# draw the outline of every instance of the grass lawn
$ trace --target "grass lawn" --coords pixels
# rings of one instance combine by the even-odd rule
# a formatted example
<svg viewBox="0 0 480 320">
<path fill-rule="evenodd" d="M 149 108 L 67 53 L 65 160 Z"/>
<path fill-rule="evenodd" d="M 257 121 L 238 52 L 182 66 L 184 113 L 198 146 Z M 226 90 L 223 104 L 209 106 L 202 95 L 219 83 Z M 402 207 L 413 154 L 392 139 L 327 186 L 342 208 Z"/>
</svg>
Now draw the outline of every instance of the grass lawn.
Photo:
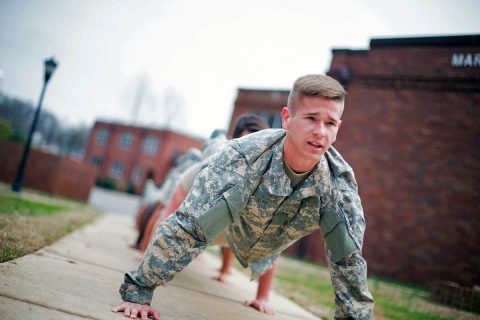
<svg viewBox="0 0 480 320">
<path fill-rule="evenodd" d="M 404 284 L 393 281 L 370 277 L 369 282 L 369 288 L 375 300 L 375 320 L 480 320 L 480 314 L 472 313 L 450 307 L 437 304 L 429 301 L 429 294 L 428 290 L 417 285 Z M 327 267 L 283 255 L 280 258 L 279 267 L 275 277 L 274 290 L 293 301 L 321 319 L 333 319 L 335 307 L 334 293 Z M 233 264 L 236 268 L 250 277 L 250 270 L 242 268 L 236 259 Z M 221 254 L 213 246 L 206 249 L 221 258 Z"/>
<path fill-rule="evenodd" d="M 83 204 L 38 192 L 23 189 L 20 194 L 11 192 L 9 186 L 2 184 L 0 187 L 0 262 L 4 262 L 24 255 L 35 251 L 55 241 L 66 234 L 85 224 L 94 220 L 100 213 Z"/>
<path fill-rule="evenodd" d="M 370 290 L 376 302 L 375 309 L 375 320 L 385 319 L 402 320 L 410 319 L 415 320 L 435 320 L 480 319 L 480 315 L 436 304 L 428 300 L 429 293 L 426 289 L 375 278 L 369 278 L 369 285 Z M 311 263 L 282 256 L 276 277 L 275 290 L 294 301 L 322 319 L 333 319 L 334 309 L 334 294 L 327 268 Z"/>
</svg>

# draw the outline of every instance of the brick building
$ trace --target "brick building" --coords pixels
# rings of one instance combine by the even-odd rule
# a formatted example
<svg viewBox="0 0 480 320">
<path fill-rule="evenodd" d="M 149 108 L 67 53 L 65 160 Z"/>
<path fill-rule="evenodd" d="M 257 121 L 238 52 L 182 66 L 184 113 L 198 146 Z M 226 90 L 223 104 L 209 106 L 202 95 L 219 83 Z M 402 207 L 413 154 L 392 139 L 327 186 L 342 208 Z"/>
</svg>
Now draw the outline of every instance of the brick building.
<svg viewBox="0 0 480 320">
<path fill-rule="evenodd" d="M 480 213 L 479 209 L 480 191 L 480 36 L 460 36 L 378 39 L 372 39 L 368 50 L 334 49 L 329 74 L 343 83 L 348 91 L 343 122 L 335 146 L 355 170 L 367 221 L 364 254 L 369 264 L 369 273 L 409 282 L 426 284 L 433 280 L 447 280 L 469 285 L 480 284 Z M 248 112 L 273 115 L 286 103 L 289 91 L 239 89 L 231 124 L 241 114 Z M 295 243 L 287 252 L 325 265 L 323 243 L 320 233 L 316 233 Z"/>
<path fill-rule="evenodd" d="M 335 49 L 329 73 L 345 85 L 348 92 L 342 126 L 335 145 L 355 170 L 367 222 L 367 231 L 364 244 L 364 254 L 369 264 L 369 273 L 406 281 L 426 284 L 435 279 L 452 281 L 467 285 L 480 284 L 480 213 L 479 209 L 480 191 L 480 36 L 436 37 L 387 39 L 372 39 L 369 50 Z M 323 244 L 317 234 L 291 250 L 296 253 L 302 251 L 304 256 L 317 261 L 323 260 Z"/>
<path fill-rule="evenodd" d="M 96 121 L 91 131 L 86 150 L 85 160 L 97 167 L 97 177 L 109 177 L 115 179 L 119 185 L 124 187 L 129 183 L 133 183 L 137 194 L 141 192 L 146 175 L 149 169 L 154 169 L 157 183 L 162 181 L 176 158 L 189 149 L 193 147 L 200 149 L 203 144 L 203 140 L 168 130 L 160 130 L 110 122 Z"/>
<path fill-rule="evenodd" d="M 266 90 L 239 88 L 237 94 L 231 119 L 228 132 L 231 136 L 233 132 L 234 126 L 239 116 L 249 113 L 253 113 L 261 116 L 266 119 L 271 127 L 276 128 L 281 127 L 281 118 L 280 114 L 282 107 L 286 105 L 288 97 L 289 91 L 283 90 Z"/>
</svg>

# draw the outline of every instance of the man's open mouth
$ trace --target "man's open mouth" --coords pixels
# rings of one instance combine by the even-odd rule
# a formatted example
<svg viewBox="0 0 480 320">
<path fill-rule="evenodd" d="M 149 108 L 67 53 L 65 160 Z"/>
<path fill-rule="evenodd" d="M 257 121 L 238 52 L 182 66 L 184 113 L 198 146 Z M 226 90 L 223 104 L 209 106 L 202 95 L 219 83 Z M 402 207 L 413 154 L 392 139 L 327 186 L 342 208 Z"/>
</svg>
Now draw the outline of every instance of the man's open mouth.
<svg viewBox="0 0 480 320">
<path fill-rule="evenodd" d="M 313 147 L 318 148 L 316 149 L 321 149 L 323 147 L 322 144 L 314 142 L 309 142 L 307 143 Z"/>
</svg>

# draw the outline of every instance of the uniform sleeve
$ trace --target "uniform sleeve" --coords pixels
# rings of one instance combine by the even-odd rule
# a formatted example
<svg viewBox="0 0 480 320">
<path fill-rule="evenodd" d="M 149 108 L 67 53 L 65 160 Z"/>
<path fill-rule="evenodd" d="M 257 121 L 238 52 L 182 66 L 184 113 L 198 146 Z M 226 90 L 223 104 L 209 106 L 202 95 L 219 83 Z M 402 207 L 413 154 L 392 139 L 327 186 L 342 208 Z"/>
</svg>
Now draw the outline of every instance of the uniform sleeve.
<svg viewBox="0 0 480 320">
<path fill-rule="evenodd" d="M 336 307 L 334 319 L 355 319 L 362 320 L 373 319 L 373 312 L 374 300 L 368 289 L 367 278 L 367 266 L 365 261 L 359 252 L 353 252 L 349 257 L 344 257 L 338 261 L 333 262 L 329 254 L 327 254 L 328 263 L 333 286 L 334 286 Z"/>
<path fill-rule="evenodd" d="M 234 156 L 234 150 L 230 148 L 218 157 L 197 176 L 190 192 L 178 210 L 161 224 L 157 230 L 151 243 L 148 248 L 138 269 L 125 274 L 124 281 L 120 288 L 120 293 L 123 300 L 143 304 L 149 304 L 152 298 L 155 287 L 169 281 L 195 258 L 212 241 L 214 237 L 228 226 L 233 220 L 232 214 L 228 204 L 223 195 L 237 180 L 238 172 L 225 167 L 225 157 Z"/>
<path fill-rule="evenodd" d="M 281 253 L 278 253 L 271 255 L 261 259 L 255 261 L 251 263 L 250 267 L 252 272 L 251 279 L 252 280 L 254 280 L 258 278 L 264 274 L 269 270 L 270 270 L 280 254 Z"/>
<path fill-rule="evenodd" d="M 343 193 L 341 204 L 336 205 L 338 216 L 342 217 L 341 222 L 327 234 L 325 243 L 328 263 L 333 286 L 334 287 L 336 304 L 335 319 L 358 319 L 362 320 L 373 319 L 373 312 L 374 300 L 368 288 L 367 277 L 367 265 L 361 253 L 365 228 L 365 222 L 359 196 L 355 191 Z M 338 243 L 342 244 L 342 248 L 336 248 Z M 348 238 L 348 242 L 343 240 Z"/>
</svg>

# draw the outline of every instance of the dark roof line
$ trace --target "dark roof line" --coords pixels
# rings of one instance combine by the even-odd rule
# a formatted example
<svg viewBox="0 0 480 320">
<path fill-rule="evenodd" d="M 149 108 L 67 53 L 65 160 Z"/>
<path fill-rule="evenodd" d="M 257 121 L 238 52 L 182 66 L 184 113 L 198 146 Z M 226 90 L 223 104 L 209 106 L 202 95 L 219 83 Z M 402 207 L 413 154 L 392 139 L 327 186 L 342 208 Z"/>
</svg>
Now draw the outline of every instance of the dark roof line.
<svg viewBox="0 0 480 320">
<path fill-rule="evenodd" d="M 179 130 L 171 128 L 166 128 L 150 126 L 145 126 L 139 123 L 135 124 L 120 120 L 111 120 L 100 118 L 94 121 L 94 126 L 98 124 L 107 126 L 112 127 L 110 126 L 115 126 L 132 129 L 137 129 L 147 131 L 154 131 L 166 134 L 172 133 L 175 134 L 190 138 L 196 140 L 203 141 L 206 139 L 187 133 L 183 132 Z"/>
<path fill-rule="evenodd" d="M 471 35 L 463 35 L 441 36 L 414 37 L 394 38 L 375 38 L 370 40 L 370 49 L 378 48 L 395 47 L 404 47 L 413 46 L 417 47 L 422 46 L 435 46 L 440 47 L 463 46 L 480 46 L 480 34 L 473 34 Z M 368 53 L 369 49 L 359 49 L 337 48 L 333 48 L 332 53 L 343 54 L 363 54 Z"/>
<path fill-rule="evenodd" d="M 480 34 L 473 34 L 471 35 L 438 36 L 416 37 L 394 38 L 377 38 L 371 39 L 370 44 L 370 48 L 390 47 L 409 46 L 439 46 L 443 47 L 448 46 L 480 46 Z"/>
<path fill-rule="evenodd" d="M 369 52 L 369 50 L 363 49 L 353 49 L 337 48 L 333 48 L 332 51 L 332 53 L 339 53 L 360 54 L 364 54 Z"/>
<path fill-rule="evenodd" d="M 261 93 L 269 92 L 274 93 L 272 92 L 279 93 L 289 93 L 289 90 L 283 89 L 266 89 L 248 88 L 238 88 L 238 91 L 258 92 L 263 92 Z"/>
</svg>

